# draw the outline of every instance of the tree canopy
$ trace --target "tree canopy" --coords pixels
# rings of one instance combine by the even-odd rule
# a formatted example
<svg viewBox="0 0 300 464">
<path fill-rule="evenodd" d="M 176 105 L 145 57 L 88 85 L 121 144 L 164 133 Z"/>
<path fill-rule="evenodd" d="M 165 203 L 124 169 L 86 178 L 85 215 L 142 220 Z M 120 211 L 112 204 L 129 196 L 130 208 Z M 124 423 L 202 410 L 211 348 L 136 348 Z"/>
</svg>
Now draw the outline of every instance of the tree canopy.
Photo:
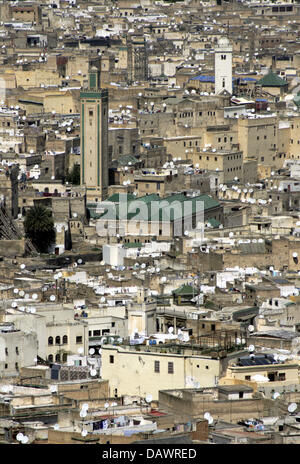
<svg viewBox="0 0 300 464">
<path fill-rule="evenodd" d="M 30 238 L 32 242 L 40 252 L 47 253 L 49 247 L 55 240 L 55 236 L 54 223 L 51 210 L 50 210 L 40 204 L 29 209 L 26 214 L 24 225 L 26 237 Z"/>
</svg>

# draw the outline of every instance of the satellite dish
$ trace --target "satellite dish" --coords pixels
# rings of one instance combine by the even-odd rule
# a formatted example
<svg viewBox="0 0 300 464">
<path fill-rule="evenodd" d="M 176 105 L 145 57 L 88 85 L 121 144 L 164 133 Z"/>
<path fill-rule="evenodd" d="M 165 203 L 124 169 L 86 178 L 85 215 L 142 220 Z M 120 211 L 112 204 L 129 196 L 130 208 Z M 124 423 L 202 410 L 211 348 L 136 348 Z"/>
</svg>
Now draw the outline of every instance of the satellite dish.
<svg viewBox="0 0 300 464">
<path fill-rule="evenodd" d="M 204 414 L 204 418 L 207 420 L 209 420 L 209 419 L 211 416 L 209 412 L 207 412 Z"/>
<path fill-rule="evenodd" d="M 87 436 L 88 433 L 87 430 L 82 430 L 81 434 L 83 437 Z"/>
<path fill-rule="evenodd" d="M 212 425 L 214 420 L 212 416 L 211 415 L 208 419 L 208 424 L 211 425 Z"/>
<path fill-rule="evenodd" d="M 90 375 L 93 377 L 97 375 L 97 373 L 96 369 L 91 369 L 90 371 Z"/>
<path fill-rule="evenodd" d="M 95 353 L 95 349 L 94 348 L 90 348 L 89 350 L 89 354 L 93 355 Z"/>
<path fill-rule="evenodd" d="M 32 296 L 32 299 L 36 300 L 38 297 L 38 296 L 35 292 Z"/>
<path fill-rule="evenodd" d="M 16 308 L 17 307 L 17 303 L 16 302 L 12 302 L 11 305 L 11 307 Z"/>
<path fill-rule="evenodd" d="M 83 403 L 82 406 L 82 410 L 88 410 L 89 408 L 89 407 L 88 403 Z"/>
<path fill-rule="evenodd" d="M 288 411 L 291 413 L 295 412 L 297 408 L 297 404 L 295 403 L 291 403 L 288 407 Z"/>
<path fill-rule="evenodd" d="M 280 397 L 280 393 L 279 392 L 275 392 L 273 395 L 273 399 L 278 399 L 276 398 Z"/>
<path fill-rule="evenodd" d="M 250 352 L 253 352 L 255 349 L 254 345 L 250 345 L 248 348 L 249 353 Z"/>
<path fill-rule="evenodd" d="M 182 333 L 178 334 L 178 339 L 182 341 L 184 337 Z"/>
<path fill-rule="evenodd" d="M 19 433 L 16 435 L 16 439 L 19 441 L 23 441 L 22 440 L 24 437 L 25 436 L 21 433 Z"/>
<path fill-rule="evenodd" d="M 151 394 L 147 394 L 145 399 L 147 403 L 151 403 L 152 399 L 152 395 Z"/>
<path fill-rule="evenodd" d="M 171 335 L 174 331 L 174 327 L 169 327 L 168 331 Z"/>
<path fill-rule="evenodd" d="M 84 350 L 81 346 L 80 348 L 77 349 L 79 350 L 77 350 L 79 354 L 83 354 Z"/>
<path fill-rule="evenodd" d="M 241 339 L 239 338 L 236 339 L 236 344 L 239 345 L 241 344 Z"/>
<path fill-rule="evenodd" d="M 82 264 L 82 260 L 80 257 L 77 261 L 78 264 Z"/>
<path fill-rule="evenodd" d="M 21 440 L 22 445 L 23 444 L 27 444 L 29 440 L 28 436 L 25 436 L 25 434 Z"/>
<path fill-rule="evenodd" d="M 18 292 L 20 291 L 16 288 L 14 288 L 13 292 L 16 294 L 20 293 Z"/>
<path fill-rule="evenodd" d="M 51 295 L 50 297 L 50 301 L 55 301 L 56 298 L 55 295 Z"/>
<path fill-rule="evenodd" d="M 253 325 L 249 325 L 248 327 L 248 331 L 251 332 L 255 331 L 254 330 L 254 326 Z"/>
<path fill-rule="evenodd" d="M 55 424 L 54 426 L 54 430 L 59 430 L 59 428 L 60 428 L 58 424 Z"/>
<path fill-rule="evenodd" d="M 25 269 L 26 265 L 25 267 L 25 264 L 21 264 L 20 267 L 22 270 Z"/>
<path fill-rule="evenodd" d="M 105 408 L 107 409 L 109 407 L 109 403 L 106 402 L 104 405 Z"/>
<path fill-rule="evenodd" d="M 22 289 L 19 293 L 20 296 L 23 297 L 24 297 L 25 293 Z"/>
<path fill-rule="evenodd" d="M 81 418 L 83 418 L 87 416 L 87 411 L 85 410 L 81 410 L 79 414 Z"/>
</svg>

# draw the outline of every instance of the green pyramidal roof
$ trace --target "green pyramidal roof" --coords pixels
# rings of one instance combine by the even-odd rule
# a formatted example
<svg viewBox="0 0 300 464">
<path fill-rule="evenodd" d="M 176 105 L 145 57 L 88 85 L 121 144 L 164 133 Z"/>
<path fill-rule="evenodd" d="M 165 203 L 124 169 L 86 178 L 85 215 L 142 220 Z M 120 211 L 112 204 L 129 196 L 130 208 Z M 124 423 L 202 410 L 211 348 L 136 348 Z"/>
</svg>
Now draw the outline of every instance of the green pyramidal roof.
<svg viewBox="0 0 300 464">
<path fill-rule="evenodd" d="M 270 70 L 268 74 L 258 81 L 256 85 L 267 87 L 280 87 L 288 85 L 288 83 L 283 79 L 276 74 L 274 73 Z"/>
<path fill-rule="evenodd" d="M 198 295 L 199 291 L 199 290 L 191 285 L 183 284 L 182 286 L 177 289 L 172 291 L 173 294 L 177 296 L 190 295 L 194 295 L 194 296 Z"/>
</svg>

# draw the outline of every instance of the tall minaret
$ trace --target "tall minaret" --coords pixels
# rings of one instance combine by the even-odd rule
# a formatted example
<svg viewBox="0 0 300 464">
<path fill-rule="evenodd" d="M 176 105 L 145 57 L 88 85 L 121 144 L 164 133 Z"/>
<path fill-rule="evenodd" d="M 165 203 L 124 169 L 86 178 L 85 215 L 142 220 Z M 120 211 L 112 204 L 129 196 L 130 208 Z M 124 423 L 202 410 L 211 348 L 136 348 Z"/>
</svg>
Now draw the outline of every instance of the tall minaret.
<svg viewBox="0 0 300 464">
<path fill-rule="evenodd" d="M 88 89 L 80 93 L 81 111 L 81 181 L 81 185 L 86 187 L 87 201 L 93 202 L 96 201 L 101 201 L 107 197 L 108 187 L 108 90 L 100 88 L 100 67 L 92 66 L 89 69 L 89 78 Z"/>
<path fill-rule="evenodd" d="M 232 95 L 232 47 L 229 41 L 226 37 L 221 37 L 218 41 L 217 47 L 216 45 L 215 50 L 215 94 L 218 94 L 224 90 L 228 91 Z"/>
</svg>

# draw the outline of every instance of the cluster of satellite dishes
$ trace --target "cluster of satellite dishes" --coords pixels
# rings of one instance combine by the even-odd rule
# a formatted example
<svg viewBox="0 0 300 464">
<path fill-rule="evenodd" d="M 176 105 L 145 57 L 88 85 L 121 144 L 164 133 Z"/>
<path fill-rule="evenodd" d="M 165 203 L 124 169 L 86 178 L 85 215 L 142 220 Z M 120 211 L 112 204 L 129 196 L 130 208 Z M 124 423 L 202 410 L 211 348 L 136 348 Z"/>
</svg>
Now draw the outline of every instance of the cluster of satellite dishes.
<svg viewBox="0 0 300 464">
<path fill-rule="evenodd" d="M 28 436 L 27 436 L 22 433 L 18 433 L 16 437 L 17 441 L 18 441 L 22 444 L 26 444 L 30 441 L 29 440 Z"/>
<path fill-rule="evenodd" d="M 206 419 L 207 420 L 209 425 L 212 425 L 214 420 L 210 413 L 209 412 L 205 412 L 204 415 L 204 419 Z"/>
<path fill-rule="evenodd" d="M 289 404 L 288 408 L 288 412 L 290 413 L 294 413 L 297 409 L 297 404 L 293 402 L 294 403 Z"/>
</svg>

